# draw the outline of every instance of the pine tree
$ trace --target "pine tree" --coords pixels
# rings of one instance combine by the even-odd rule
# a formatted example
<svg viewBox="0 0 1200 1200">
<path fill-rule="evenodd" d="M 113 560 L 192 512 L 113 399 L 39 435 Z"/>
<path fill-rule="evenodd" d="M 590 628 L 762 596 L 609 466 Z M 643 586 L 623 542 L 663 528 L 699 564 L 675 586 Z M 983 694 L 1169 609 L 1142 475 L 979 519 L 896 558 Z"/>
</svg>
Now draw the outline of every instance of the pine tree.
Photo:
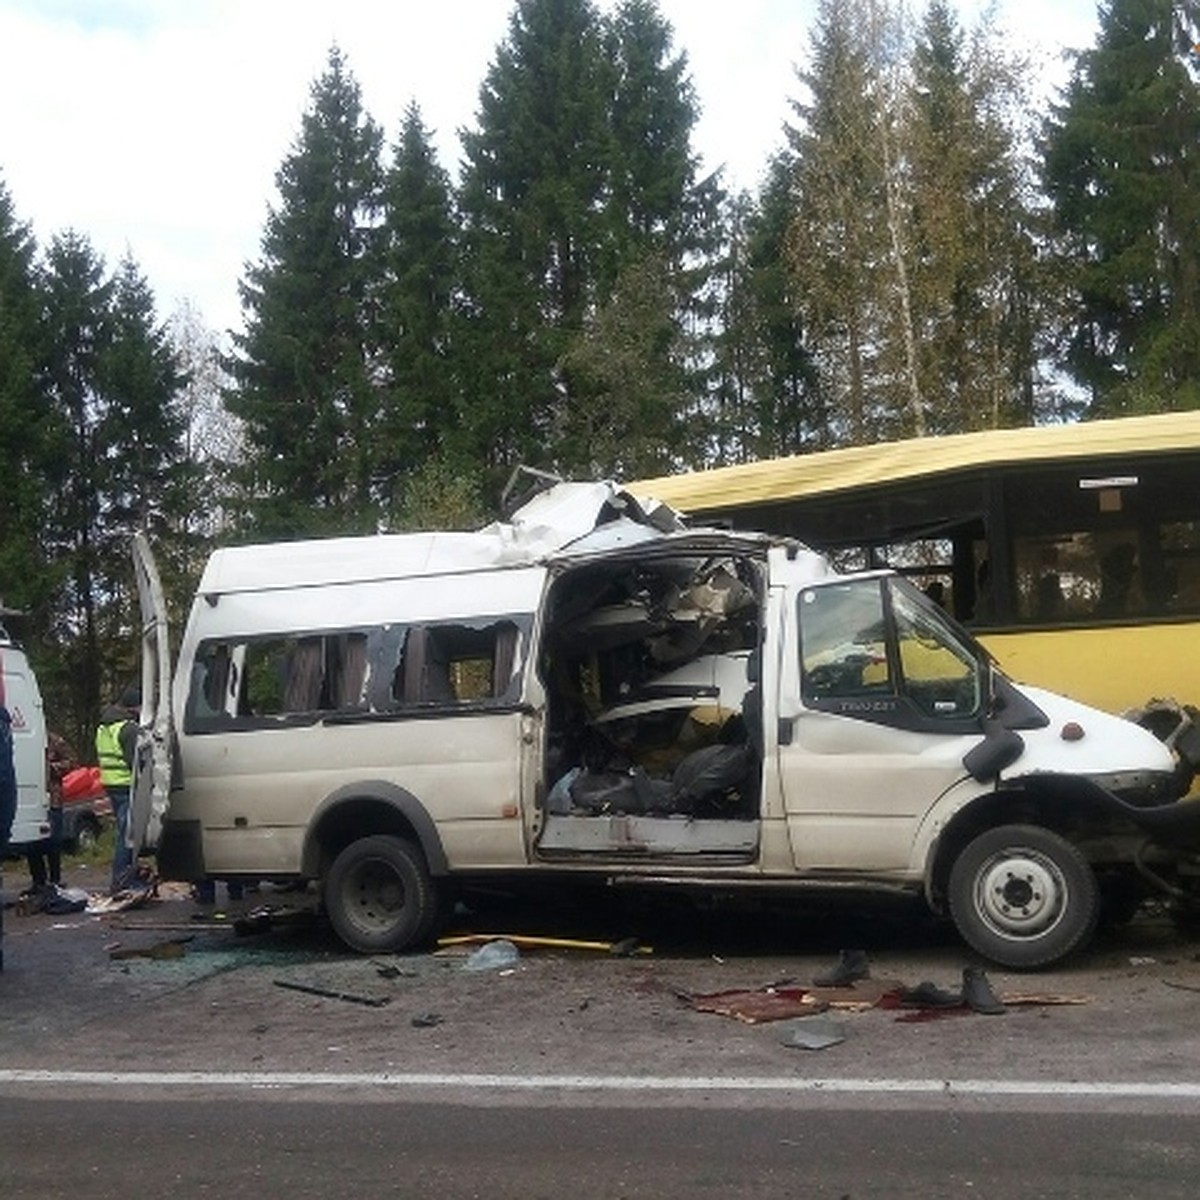
<svg viewBox="0 0 1200 1200">
<path fill-rule="evenodd" d="M 1064 366 L 1089 395 L 1094 416 L 1200 406 L 1200 98 L 1195 73 L 1194 49 L 1200 29 L 1200 5 L 1193 0 L 1111 0 L 1100 7 L 1100 30 L 1094 47 L 1078 56 L 1064 96 L 1044 128 L 1043 183 L 1052 204 L 1059 250 L 1075 293 L 1074 318 L 1064 331 Z"/>
<path fill-rule="evenodd" d="M 604 20 L 588 0 L 519 0 L 508 33 L 481 89 L 479 129 L 464 135 L 466 164 L 461 195 L 467 264 L 465 423 L 471 450 L 493 469 L 493 482 L 519 461 L 572 473 L 623 470 L 629 461 L 665 460 L 651 445 L 656 438 L 676 460 L 691 456 L 684 447 L 701 405 L 685 401 L 699 356 L 686 335 L 705 281 L 700 262 L 716 208 L 717 191 L 710 181 L 696 181 L 690 135 L 697 113 L 683 55 L 673 56 L 671 30 L 647 0 L 629 0 Z M 644 434 L 635 450 L 624 421 L 636 410 Z M 654 331 L 633 345 L 628 337 L 638 320 L 649 320 Z M 610 451 L 620 443 L 625 452 L 615 461 Z"/>
<path fill-rule="evenodd" d="M 457 227 L 449 178 L 437 158 L 415 102 L 406 111 L 384 189 L 384 215 L 379 246 L 385 279 L 380 291 L 377 339 L 386 379 L 374 441 L 376 448 L 375 483 L 384 513 L 394 517 L 408 510 L 407 487 L 428 463 L 450 459 L 458 445 L 458 380 L 455 358 L 455 316 L 461 277 Z M 456 470 L 469 473 L 470 467 L 460 462 Z"/>
<path fill-rule="evenodd" d="M 830 398 L 830 439 L 835 442 L 864 443 L 884 437 L 895 412 L 887 397 L 888 383 L 876 361 L 884 344 L 880 326 L 896 302 L 888 240 L 887 176 L 880 151 L 878 95 L 880 87 L 871 45 L 869 0 L 821 0 L 811 40 L 811 65 L 797 75 L 808 91 L 808 100 L 793 105 L 801 124 L 792 134 L 796 155 L 794 182 L 796 210 L 789 236 L 788 255 L 822 389 Z"/>
<path fill-rule="evenodd" d="M 793 182 L 795 157 L 785 149 L 773 156 L 756 202 L 746 195 L 731 208 L 729 268 L 719 353 L 722 364 L 723 391 L 722 441 L 724 461 L 742 461 L 797 453 L 828 447 L 829 424 L 801 317 L 802 306 L 787 259 L 788 237 L 794 214 Z"/>
<path fill-rule="evenodd" d="M 50 631 L 61 647 L 54 677 L 40 681 L 53 692 L 71 695 L 76 706 L 71 725 L 83 729 L 98 711 L 103 689 L 113 690 L 116 667 L 102 659 L 100 561 L 100 523 L 104 492 L 105 456 L 100 430 L 105 414 L 99 375 L 111 330 L 107 318 L 113 290 L 102 260 L 83 236 L 69 230 L 55 237 L 46 253 L 43 277 L 47 355 L 44 367 L 44 392 L 47 400 L 48 476 L 55 498 L 45 532 L 48 555 L 61 570 L 60 589 Z"/>
<path fill-rule="evenodd" d="M 915 44 L 903 153 L 911 177 L 909 226 L 914 317 L 919 336 L 919 387 L 930 432 L 951 432 L 1028 422 L 1036 352 L 1032 315 L 1047 284 L 1035 288 L 1034 218 L 1026 201 L 1027 185 L 1014 127 L 1021 73 L 982 26 L 969 44 L 944 0 L 933 0 Z"/>
<path fill-rule="evenodd" d="M 493 486 L 516 464 L 555 466 L 554 428 L 565 386 L 557 372 L 558 362 L 594 300 L 595 252 L 603 243 L 601 217 L 610 144 L 608 114 L 611 73 L 604 56 L 598 19 L 590 0 L 517 0 L 507 34 L 480 90 L 479 129 L 463 133 L 465 160 L 460 199 L 464 225 L 467 299 L 465 378 L 467 452 L 493 470 Z"/>
<path fill-rule="evenodd" d="M 145 530 L 152 540 L 165 587 L 179 616 L 185 614 L 201 540 L 190 527 L 193 513 L 204 506 L 200 468 L 185 455 L 186 415 L 181 394 L 185 380 L 167 329 L 157 321 L 153 293 L 136 263 L 127 256 L 115 269 L 106 319 L 107 331 L 97 370 L 98 402 L 94 446 L 98 461 L 98 513 L 95 538 L 97 583 L 104 597 L 121 596 L 124 603 L 104 606 L 101 637 L 114 645 L 129 644 L 136 600 L 130 589 L 130 541 L 135 530 Z"/>
<path fill-rule="evenodd" d="M 673 31 L 652 0 L 624 0 L 603 24 L 607 59 L 613 75 L 608 197 L 603 210 L 616 252 L 614 273 L 602 268 L 598 281 L 602 304 L 584 332 L 593 351 L 603 347 L 606 330 L 619 334 L 609 359 L 628 367 L 640 360 L 640 370 L 626 375 L 614 392 L 614 374 L 597 394 L 580 397 L 590 426 L 616 446 L 632 432 L 639 445 L 626 444 L 625 462 L 639 461 L 658 471 L 705 461 L 711 449 L 712 405 L 710 396 L 719 283 L 715 272 L 721 249 L 723 192 L 717 174 L 701 179 L 691 137 L 700 112 L 685 53 L 675 51 Z M 649 322 L 638 355 L 631 357 L 622 330 L 631 331 L 641 321 Z M 594 452 L 590 460 L 598 472 L 621 474 L 621 464 Z M 579 430 L 566 430 L 567 445 L 579 441 Z M 641 415 L 637 424 L 629 427 L 626 416 L 635 409 Z"/>
<path fill-rule="evenodd" d="M 179 464 L 181 428 L 176 396 L 182 379 L 164 332 L 155 322 L 153 296 L 135 263 L 127 258 L 110 279 L 103 261 L 83 236 L 69 230 L 52 240 L 42 272 L 46 353 L 42 369 L 47 451 L 42 468 L 55 496 L 43 533 L 47 557 L 60 566 L 59 588 L 49 633 L 58 643 L 51 670 L 41 682 L 68 727 L 85 731 L 93 723 L 101 701 L 138 676 L 140 659 L 138 614 L 129 556 L 130 537 L 136 528 L 150 529 L 167 567 L 179 556 L 176 528 L 192 497 Z"/>
<path fill-rule="evenodd" d="M 275 176 L 281 202 L 267 220 L 260 261 L 249 268 L 240 289 L 247 320 L 230 367 L 236 383 L 226 400 L 231 411 L 245 423 L 246 459 L 239 470 L 249 527 L 259 536 L 371 529 L 378 519 L 372 491 L 373 427 L 379 406 L 372 337 L 380 271 L 376 242 L 381 183 L 381 131 L 362 109 L 360 88 L 336 46 L 330 53 L 326 70 L 314 85 L 297 142 Z"/>
<path fill-rule="evenodd" d="M 44 456 L 43 404 L 39 393 L 37 371 L 41 339 L 38 295 L 34 267 L 36 246 L 28 226 L 17 219 L 15 208 L 4 182 L 0 178 L 0 432 L 0 477 L 5 481 L 0 493 L 0 599 L 9 606 L 29 612 L 34 627 L 44 627 L 51 589 L 42 566 L 40 535 L 45 519 L 48 495 L 42 471 Z"/>
</svg>

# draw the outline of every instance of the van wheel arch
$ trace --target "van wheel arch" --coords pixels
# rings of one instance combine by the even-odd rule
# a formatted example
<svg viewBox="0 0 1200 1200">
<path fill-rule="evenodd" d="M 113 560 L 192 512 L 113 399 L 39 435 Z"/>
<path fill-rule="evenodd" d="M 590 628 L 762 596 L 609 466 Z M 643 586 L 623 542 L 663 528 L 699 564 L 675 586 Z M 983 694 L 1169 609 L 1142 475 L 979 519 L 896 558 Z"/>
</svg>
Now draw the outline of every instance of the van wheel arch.
<svg viewBox="0 0 1200 1200">
<path fill-rule="evenodd" d="M 389 835 L 410 842 L 421 851 L 427 871 L 434 878 L 449 874 L 449 866 L 437 827 L 424 804 L 406 789 L 385 780 L 368 780 L 339 788 L 322 802 L 314 815 L 307 832 L 302 861 L 303 874 L 310 878 L 324 878 L 337 856 L 351 843 L 367 835 Z"/>
<path fill-rule="evenodd" d="M 1071 831 L 1079 832 L 1105 813 L 1092 796 L 1071 787 L 1069 780 L 1047 777 L 1043 779 L 1021 779 L 975 799 L 956 812 L 930 847 L 925 879 L 926 899 L 936 912 L 946 911 L 951 872 L 957 859 L 969 843 L 988 830 L 1000 826 L 1021 825 L 1038 826 L 1072 841 Z"/>
</svg>

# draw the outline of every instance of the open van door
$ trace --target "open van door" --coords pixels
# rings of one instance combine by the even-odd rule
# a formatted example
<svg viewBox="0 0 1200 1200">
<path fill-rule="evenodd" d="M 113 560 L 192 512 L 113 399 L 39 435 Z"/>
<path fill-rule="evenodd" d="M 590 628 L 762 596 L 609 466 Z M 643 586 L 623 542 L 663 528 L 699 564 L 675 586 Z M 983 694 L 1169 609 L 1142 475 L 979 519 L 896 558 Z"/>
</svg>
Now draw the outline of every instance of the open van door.
<svg viewBox="0 0 1200 1200">
<path fill-rule="evenodd" d="M 173 764 L 173 734 L 171 710 L 171 674 L 166 606 L 159 576 L 147 538 L 140 530 L 134 536 L 132 551 L 141 614 L 142 670 L 141 682 L 142 706 L 134 768 L 134 781 L 129 825 L 130 841 L 135 850 L 157 848 L 164 815 L 169 803 Z"/>
</svg>

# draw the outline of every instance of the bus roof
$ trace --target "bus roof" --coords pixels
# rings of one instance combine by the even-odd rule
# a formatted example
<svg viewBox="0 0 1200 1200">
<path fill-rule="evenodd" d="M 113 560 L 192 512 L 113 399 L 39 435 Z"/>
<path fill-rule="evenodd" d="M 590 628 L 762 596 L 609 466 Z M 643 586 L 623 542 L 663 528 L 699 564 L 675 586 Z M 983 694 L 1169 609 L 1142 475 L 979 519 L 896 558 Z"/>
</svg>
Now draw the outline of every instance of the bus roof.
<svg viewBox="0 0 1200 1200">
<path fill-rule="evenodd" d="M 1140 417 L 937 436 L 831 450 L 636 481 L 627 486 L 635 496 L 657 499 L 683 512 L 727 511 L 745 506 L 861 489 L 950 473 L 1022 464 L 1200 450 L 1200 410 Z"/>
</svg>

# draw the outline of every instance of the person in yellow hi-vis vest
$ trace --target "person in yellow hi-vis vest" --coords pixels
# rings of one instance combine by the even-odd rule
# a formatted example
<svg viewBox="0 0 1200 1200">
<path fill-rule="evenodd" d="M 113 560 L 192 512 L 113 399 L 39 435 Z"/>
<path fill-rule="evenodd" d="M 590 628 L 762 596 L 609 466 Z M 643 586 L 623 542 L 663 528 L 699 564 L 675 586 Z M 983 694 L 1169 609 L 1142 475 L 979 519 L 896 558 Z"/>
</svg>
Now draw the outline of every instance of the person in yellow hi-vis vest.
<svg viewBox="0 0 1200 1200">
<path fill-rule="evenodd" d="M 137 716 L 141 702 L 140 691 L 128 688 L 116 703 L 107 705 L 102 712 L 95 737 L 95 743 L 102 784 L 108 796 L 114 817 L 115 843 L 111 877 L 111 889 L 114 894 L 132 884 L 136 877 L 135 856 L 128 843 L 131 792 L 138 728 Z"/>
</svg>

